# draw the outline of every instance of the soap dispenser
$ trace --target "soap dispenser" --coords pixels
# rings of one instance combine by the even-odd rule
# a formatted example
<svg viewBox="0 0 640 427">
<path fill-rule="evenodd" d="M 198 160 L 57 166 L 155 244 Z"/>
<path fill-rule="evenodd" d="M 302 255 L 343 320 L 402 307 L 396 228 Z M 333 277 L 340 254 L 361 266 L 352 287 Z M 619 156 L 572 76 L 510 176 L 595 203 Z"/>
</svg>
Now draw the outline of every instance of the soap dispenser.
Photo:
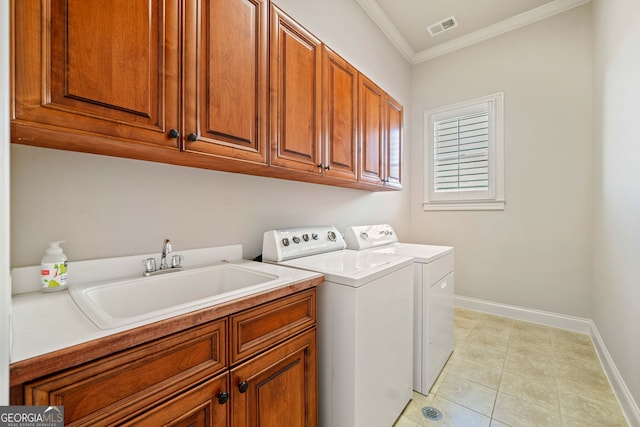
<svg viewBox="0 0 640 427">
<path fill-rule="evenodd" d="M 50 243 L 45 255 L 41 261 L 41 290 L 44 292 L 49 292 L 60 291 L 66 289 L 68 285 L 67 258 L 60 246 L 65 241 L 56 241 Z"/>
</svg>

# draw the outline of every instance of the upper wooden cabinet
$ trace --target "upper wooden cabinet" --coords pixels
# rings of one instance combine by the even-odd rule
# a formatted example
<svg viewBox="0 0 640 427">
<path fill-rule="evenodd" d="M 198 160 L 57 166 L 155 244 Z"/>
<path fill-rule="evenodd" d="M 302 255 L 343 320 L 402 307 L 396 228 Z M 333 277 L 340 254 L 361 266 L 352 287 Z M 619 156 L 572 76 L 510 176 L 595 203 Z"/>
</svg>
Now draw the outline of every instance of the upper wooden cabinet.
<svg viewBox="0 0 640 427">
<path fill-rule="evenodd" d="M 163 146 L 178 148 L 176 140 L 168 136 L 169 129 L 179 127 L 178 77 L 179 73 L 179 42 L 177 1 L 121 0 L 52 0 L 47 2 L 30 0 L 14 0 L 12 4 L 13 20 L 13 68 L 12 72 L 14 95 L 12 141 L 39 139 L 39 144 L 46 145 L 48 135 L 41 135 L 40 131 L 54 130 L 65 132 L 60 137 L 72 149 L 86 148 L 82 151 L 101 152 L 98 144 L 83 136 L 106 136 L 127 141 L 142 141 Z"/>
<path fill-rule="evenodd" d="M 317 174 L 322 174 L 320 113 L 321 107 L 321 42 L 273 4 L 271 10 L 270 57 L 271 113 L 271 165 L 289 169 Z"/>
<path fill-rule="evenodd" d="M 341 57 L 327 47 L 275 6 L 272 6 L 271 41 L 271 165 L 338 179 L 357 181 L 357 70 Z"/>
<path fill-rule="evenodd" d="M 385 135 L 385 154 L 384 185 L 402 189 L 402 169 L 403 113 L 403 107 L 396 101 L 387 94 L 385 101 L 385 125 L 384 129 Z"/>
<path fill-rule="evenodd" d="M 363 75 L 359 75 L 359 108 L 360 154 L 359 180 L 379 185 L 382 185 L 384 177 L 383 175 L 384 147 L 384 128 L 385 94 L 383 90 Z"/>
<path fill-rule="evenodd" d="M 184 111 L 184 150 L 192 151 L 263 163 L 267 163 L 267 123 L 266 119 L 268 96 L 267 71 L 268 49 L 268 0 L 199 0 L 186 2 L 185 24 L 184 29 L 186 35 L 183 56 L 183 71 L 185 80 Z"/>
<path fill-rule="evenodd" d="M 52 0 L 50 8 L 41 6 L 48 3 L 34 0 L 14 1 L 14 79 L 15 97 L 13 139 L 37 137 L 35 144 L 105 154 L 156 159 L 157 153 L 141 148 L 153 144 L 231 159 L 267 164 L 267 79 L 268 13 L 267 0 L 192 0 L 183 2 L 185 9 L 179 10 L 180 2 L 156 0 L 98 0 L 90 2 L 79 0 Z M 63 132 L 58 139 L 38 133 L 38 128 Z"/>
<path fill-rule="evenodd" d="M 402 107 L 377 86 L 268 0 L 16 0 L 12 0 L 11 142 L 32 145 L 318 183 L 376 191 L 401 188 Z"/>
<path fill-rule="evenodd" d="M 357 134 L 358 102 L 358 71 L 346 61 L 327 47 L 323 45 L 323 107 L 322 111 L 323 151 L 323 165 L 325 169 L 324 175 L 355 181 L 357 180 L 357 158 L 358 138 Z"/>
<path fill-rule="evenodd" d="M 381 186 L 395 188 L 402 188 L 401 174 L 403 110 L 402 106 L 394 100 L 379 87 L 365 76 L 360 73 L 359 84 L 359 109 L 360 153 L 359 181 Z"/>
</svg>

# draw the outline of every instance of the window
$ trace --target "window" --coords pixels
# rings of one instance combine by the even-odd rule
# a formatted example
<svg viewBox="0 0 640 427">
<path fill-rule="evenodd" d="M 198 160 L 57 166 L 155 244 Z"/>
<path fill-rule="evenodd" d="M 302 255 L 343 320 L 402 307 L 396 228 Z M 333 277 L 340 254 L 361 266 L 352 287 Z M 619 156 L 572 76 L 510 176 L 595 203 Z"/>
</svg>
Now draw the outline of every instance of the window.
<svg viewBox="0 0 640 427">
<path fill-rule="evenodd" d="M 498 93 L 425 112 L 425 136 L 426 140 L 425 161 L 425 193 L 424 210 L 504 210 L 504 202 L 503 93 Z"/>
</svg>

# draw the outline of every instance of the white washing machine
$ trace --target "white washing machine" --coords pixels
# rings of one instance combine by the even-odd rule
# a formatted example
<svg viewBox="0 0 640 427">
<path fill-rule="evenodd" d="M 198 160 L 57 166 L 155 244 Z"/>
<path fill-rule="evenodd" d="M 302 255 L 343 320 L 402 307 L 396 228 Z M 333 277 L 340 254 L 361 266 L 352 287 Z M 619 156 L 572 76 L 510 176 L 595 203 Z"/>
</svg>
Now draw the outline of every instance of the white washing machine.
<svg viewBox="0 0 640 427">
<path fill-rule="evenodd" d="M 265 232 L 263 240 L 263 261 L 323 273 L 326 281 L 318 287 L 318 329 L 319 425 L 323 427 L 389 427 L 394 423 L 412 397 L 413 300 L 412 258 L 403 256 L 347 250 L 344 239 L 333 226 L 302 227 Z"/>
<path fill-rule="evenodd" d="M 412 257 L 414 262 L 414 323 L 413 386 L 415 391 L 427 395 L 454 349 L 454 315 L 453 306 L 454 284 L 454 247 L 403 243 L 399 242 L 396 234 L 389 224 L 378 225 L 358 226 L 349 227 L 345 232 L 345 238 L 348 248 L 373 253 L 401 255 Z"/>
</svg>

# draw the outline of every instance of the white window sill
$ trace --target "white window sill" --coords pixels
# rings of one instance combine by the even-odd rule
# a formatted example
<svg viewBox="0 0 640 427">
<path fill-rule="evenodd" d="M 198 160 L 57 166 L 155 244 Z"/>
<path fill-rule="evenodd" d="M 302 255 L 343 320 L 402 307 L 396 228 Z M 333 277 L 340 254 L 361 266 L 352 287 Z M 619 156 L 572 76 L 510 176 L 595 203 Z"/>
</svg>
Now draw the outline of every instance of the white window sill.
<svg viewBox="0 0 640 427">
<path fill-rule="evenodd" d="M 448 201 L 446 202 L 423 202 L 423 211 L 455 211 L 472 210 L 476 211 L 499 210 L 504 210 L 506 201 L 502 200 L 497 201 L 475 201 L 453 202 Z"/>
</svg>

